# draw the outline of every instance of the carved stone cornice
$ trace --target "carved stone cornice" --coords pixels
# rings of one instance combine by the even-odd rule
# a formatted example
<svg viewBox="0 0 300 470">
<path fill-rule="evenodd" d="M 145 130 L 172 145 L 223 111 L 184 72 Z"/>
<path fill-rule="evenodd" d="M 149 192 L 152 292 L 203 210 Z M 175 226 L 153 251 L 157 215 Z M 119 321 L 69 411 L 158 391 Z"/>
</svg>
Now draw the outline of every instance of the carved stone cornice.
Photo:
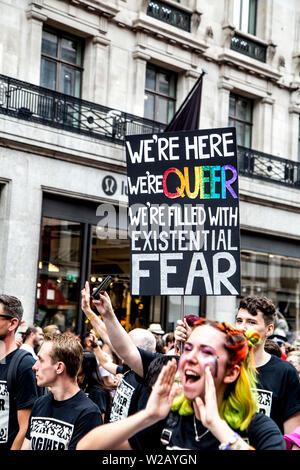
<svg viewBox="0 0 300 470">
<path fill-rule="evenodd" d="M 141 49 L 137 49 L 132 53 L 133 59 L 138 60 L 142 60 L 147 62 L 150 61 L 151 57 L 150 55 L 145 53 L 146 52 L 139 50 Z"/>
<path fill-rule="evenodd" d="M 96 45 L 105 46 L 109 46 L 111 42 L 110 40 L 104 37 L 100 36 L 95 36 L 93 39 L 93 44 Z"/>
<path fill-rule="evenodd" d="M 46 22 L 48 18 L 48 16 L 43 13 L 42 1 L 37 1 L 37 0 L 30 3 L 27 10 L 26 11 L 26 16 L 28 20 L 35 20 L 41 22 Z"/>
<path fill-rule="evenodd" d="M 295 114 L 300 115 L 300 106 L 294 103 L 294 104 L 291 105 L 288 109 L 289 114 Z"/>
<path fill-rule="evenodd" d="M 222 26 L 223 33 L 223 37 L 224 47 L 229 48 L 236 29 L 234 25 L 227 23 Z"/>
<path fill-rule="evenodd" d="M 236 52 L 229 49 L 219 55 L 217 61 L 220 65 L 225 64 L 248 72 L 261 78 L 273 81 L 278 82 L 283 75 L 276 71 L 267 64 L 250 58 L 247 56 Z"/>
<path fill-rule="evenodd" d="M 181 30 L 175 27 L 163 22 L 158 23 L 149 16 L 145 14 L 140 12 L 138 16 L 132 23 L 132 31 L 142 31 L 161 40 L 186 49 L 190 49 L 200 54 L 202 54 L 206 51 L 208 47 L 205 43 L 198 40 L 194 40 L 191 33 Z"/>
<path fill-rule="evenodd" d="M 268 96 L 266 96 L 262 98 L 261 103 L 263 104 L 274 105 L 275 101 L 275 99 Z"/>
<path fill-rule="evenodd" d="M 111 5 L 107 1 L 103 0 L 69 0 L 71 4 L 85 8 L 88 10 L 93 11 L 99 13 L 104 16 L 106 16 L 109 18 L 113 18 L 118 14 L 120 10 L 118 8 Z"/>
<path fill-rule="evenodd" d="M 233 90 L 234 86 L 227 81 L 228 80 L 221 79 L 218 83 L 217 85 L 218 89 L 222 90 L 231 91 Z"/>
</svg>

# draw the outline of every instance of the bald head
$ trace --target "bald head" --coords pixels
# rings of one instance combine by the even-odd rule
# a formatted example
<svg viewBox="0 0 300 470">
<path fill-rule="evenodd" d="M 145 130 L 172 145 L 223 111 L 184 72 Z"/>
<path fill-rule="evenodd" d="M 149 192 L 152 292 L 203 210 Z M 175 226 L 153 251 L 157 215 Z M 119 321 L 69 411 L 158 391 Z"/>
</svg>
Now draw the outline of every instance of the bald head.
<svg viewBox="0 0 300 470">
<path fill-rule="evenodd" d="M 132 340 L 135 345 L 136 346 L 147 351 L 151 352 L 155 352 L 156 346 L 156 340 L 154 335 L 149 331 L 145 329 L 139 328 L 135 328 L 129 332 L 130 339 Z"/>
</svg>

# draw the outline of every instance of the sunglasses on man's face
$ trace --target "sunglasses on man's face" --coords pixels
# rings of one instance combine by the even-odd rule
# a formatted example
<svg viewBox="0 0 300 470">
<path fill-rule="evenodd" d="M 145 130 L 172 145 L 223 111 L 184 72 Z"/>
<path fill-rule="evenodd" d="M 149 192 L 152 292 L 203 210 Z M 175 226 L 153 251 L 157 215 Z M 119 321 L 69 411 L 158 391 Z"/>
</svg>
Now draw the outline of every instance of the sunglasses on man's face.
<svg viewBox="0 0 300 470">
<path fill-rule="evenodd" d="M 0 318 L 12 319 L 16 317 L 14 317 L 9 315 L 1 314 L 0 313 Z"/>
</svg>

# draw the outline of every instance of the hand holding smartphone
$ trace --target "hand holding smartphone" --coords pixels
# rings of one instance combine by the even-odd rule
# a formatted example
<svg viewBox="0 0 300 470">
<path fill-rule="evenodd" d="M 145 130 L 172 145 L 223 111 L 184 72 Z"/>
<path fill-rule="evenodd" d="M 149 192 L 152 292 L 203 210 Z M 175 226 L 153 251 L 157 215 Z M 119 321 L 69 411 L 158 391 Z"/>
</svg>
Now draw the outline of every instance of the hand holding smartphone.
<svg viewBox="0 0 300 470">
<path fill-rule="evenodd" d="M 111 276 L 109 275 L 105 277 L 105 278 L 100 284 L 91 294 L 91 303 L 92 305 L 94 300 L 99 300 L 100 298 L 99 294 L 102 292 L 104 292 L 108 286 L 110 281 L 111 281 Z"/>
</svg>

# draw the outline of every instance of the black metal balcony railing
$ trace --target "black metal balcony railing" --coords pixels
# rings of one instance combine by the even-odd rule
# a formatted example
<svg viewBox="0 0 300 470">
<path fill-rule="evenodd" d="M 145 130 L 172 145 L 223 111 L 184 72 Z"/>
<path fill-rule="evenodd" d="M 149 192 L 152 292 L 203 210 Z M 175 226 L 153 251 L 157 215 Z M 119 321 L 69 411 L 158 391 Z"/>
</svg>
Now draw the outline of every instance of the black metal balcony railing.
<svg viewBox="0 0 300 470">
<path fill-rule="evenodd" d="M 75 98 L 34 85 L 1 75 L 0 76 L 0 113 L 12 116 L 22 120 L 28 120 L 48 126 L 54 127 L 100 139 L 108 140 L 120 145 L 124 145 L 126 135 L 158 133 L 164 132 L 165 124 L 159 123 L 86 101 Z M 238 145 L 238 153 L 239 173 L 244 176 L 281 184 L 300 189 L 300 163 L 247 148 Z"/>
<path fill-rule="evenodd" d="M 291 187 L 300 188 L 300 163 L 254 150 L 240 146 L 238 148 L 238 156 L 239 174 L 249 177 L 286 185 Z"/>
<path fill-rule="evenodd" d="M 157 19 L 184 30 L 190 33 L 191 27 L 191 15 L 183 11 L 161 1 L 150 1 L 148 5 L 147 11 L 147 15 Z"/>
<path fill-rule="evenodd" d="M 231 41 L 231 49 L 236 51 L 242 54 L 244 54 L 254 59 L 258 60 L 262 62 L 266 62 L 267 54 L 267 46 L 253 40 L 244 37 L 244 36 L 240 35 L 236 32 L 233 37 Z"/>
<path fill-rule="evenodd" d="M 162 132 L 166 128 L 164 124 L 159 123 L 100 105 L 76 98 L 8 77 L 0 74 L 0 113 L 5 114 L 73 132 L 90 136 L 99 139 L 109 140 L 119 144 L 123 144 L 126 135 L 154 133 Z"/>
</svg>

